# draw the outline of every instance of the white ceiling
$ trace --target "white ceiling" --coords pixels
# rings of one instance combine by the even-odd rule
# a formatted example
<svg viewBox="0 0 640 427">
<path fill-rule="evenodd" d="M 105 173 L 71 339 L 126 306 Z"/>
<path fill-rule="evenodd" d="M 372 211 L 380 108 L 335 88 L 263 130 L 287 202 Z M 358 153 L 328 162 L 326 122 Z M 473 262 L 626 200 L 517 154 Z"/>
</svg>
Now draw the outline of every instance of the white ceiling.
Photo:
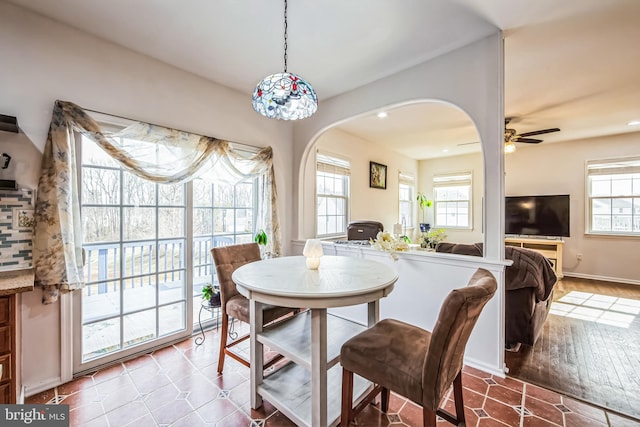
<svg viewBox="0 0 640 427">
<path fill-rule="evenodd" d="M 314 86 L 320 101 L 342 93 L 422 62 L 491 33 L 496 26 L 504 30 L 506 51 L 505 113 L 509 117 L 515 117 L 511 124 L 519 133 L 558 126 L 562 131 L 540 137 L 547 143 L 640 130 L 626 125 L 631 120 L 640 119 L 640 1 L 636 0 L 394 0 L 289 0 L 288 69 L 304 77 Z M 250 97 L 256 83 L 263 77 L 283 68 L 283 2 L 276 0 L 135 0 L 8 0 L 12 3 L 235 89 Z M 417 158 L 450 155 L 479 148 L 478 144 L 459 147 L 459 143 L 478 141 L 473 128 L 466 125 L 458 110 L 424 104 L 403 107 L 402 114 L 393 110 L 385 120 L 364 118 L 340 126 L 344 130 L 375 142 L 393 145 L 399 151 Z"/>
</svg>

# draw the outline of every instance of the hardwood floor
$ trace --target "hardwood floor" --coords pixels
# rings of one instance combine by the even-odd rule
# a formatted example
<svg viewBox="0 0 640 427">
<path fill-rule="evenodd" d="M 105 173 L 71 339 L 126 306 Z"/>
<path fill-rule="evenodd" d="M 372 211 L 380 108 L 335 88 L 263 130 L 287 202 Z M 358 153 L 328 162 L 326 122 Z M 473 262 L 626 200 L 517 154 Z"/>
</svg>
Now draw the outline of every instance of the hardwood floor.
<svg viewBox="0 0 640 427">
<path fill-rule="evenodd" d="M 518 353 L 506 352 L 505 359 L 509 376 L 548 388 L 636 418 L 640 417 L 640 286 L 565 277 L 556 285 L 553 304 L 542 333 L 533 347 L 523 346 Z"/>
</svg>

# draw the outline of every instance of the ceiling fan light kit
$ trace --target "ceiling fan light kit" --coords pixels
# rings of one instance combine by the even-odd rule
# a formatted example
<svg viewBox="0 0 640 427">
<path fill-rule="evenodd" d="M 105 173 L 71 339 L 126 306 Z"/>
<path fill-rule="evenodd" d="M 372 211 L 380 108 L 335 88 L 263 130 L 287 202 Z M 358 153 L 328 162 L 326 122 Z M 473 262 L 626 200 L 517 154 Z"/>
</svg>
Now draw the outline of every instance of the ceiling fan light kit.
<svg viewBox="0 0 640 427">
<path fill-rule="evenodd" d="M 504 152 L 508 154 L 516 151 L 516 147 L 514 143 L 510 141 L 506 141 L 504 145 Z"/>
<path fill-rule="evenodd" d="M 317 111 L 317 97 L 313 88 L 306 80 L 295 74 L 287 72 L 287 0 L 284 0 L 284 71 L 267 76 L 259 82 L 254 90 L 252 98 L 254 110 L 265 117 L 286 120 L 295 120 L 309 117 Z"/>
</svg>

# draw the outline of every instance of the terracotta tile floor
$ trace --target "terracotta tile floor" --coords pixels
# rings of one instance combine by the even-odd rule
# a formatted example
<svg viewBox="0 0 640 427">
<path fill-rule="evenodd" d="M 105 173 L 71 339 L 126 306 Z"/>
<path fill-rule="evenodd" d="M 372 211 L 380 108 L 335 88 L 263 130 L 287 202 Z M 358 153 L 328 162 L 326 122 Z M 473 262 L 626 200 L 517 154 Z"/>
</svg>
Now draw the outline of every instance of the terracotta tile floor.
<svg viewBox="0 0 640 427">
<path fill-rule="evenodd" d="M 249 403 L 249 370 L 227 357 L 223 376 L 217 374 L 218 332 L 213 330 L 206 333 L 206 341 L 200 346 L 195 345 L 194 338 L 77 379 L 69 383 L 27 398 L 26 403 L 56 403 L 69 405 L 71 426 L 111 427 L 130 426 L 140 427 L 149 426 L 250 426 L 293 426 L 294 424 L 267 402 L 258 410 L 251 410 Z M 568 427 L 607 426 L 640 426 L 640 421 L 628 419 L 524 382 L 510 378 L 502 379 L 466 366 L 463 373 L 464 398 L 467 426 L 564 426 Z M 356 420 L 359 426 L 422 426 L 421 408 L 392 393 L 389 414 L 382 414 L 375 405 L 367 407 Z M 453 413 L 453 401 L 447 396 L 446 408 Z M 440 420 L 439 425 L 452 425 Z"/>
</svg>

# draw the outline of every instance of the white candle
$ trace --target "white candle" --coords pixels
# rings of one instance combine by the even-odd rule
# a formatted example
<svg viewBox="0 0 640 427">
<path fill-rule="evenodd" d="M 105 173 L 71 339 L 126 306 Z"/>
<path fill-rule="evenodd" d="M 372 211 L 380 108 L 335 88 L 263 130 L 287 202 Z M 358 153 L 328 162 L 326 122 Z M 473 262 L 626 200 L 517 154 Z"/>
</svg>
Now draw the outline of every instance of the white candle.
<svg viewBox="0 0 640 427">
<path fill-rule="evenodd" d="M 314 270 L 319 268 L 320 261 L 320 257 L 323 255 L 323 251 L 321 241 L 317 239 L 308 239 L 305 244 L 303 251 L 303 255 L 307 258 L 306 261 L 307 268 Z"/>
</svg>

